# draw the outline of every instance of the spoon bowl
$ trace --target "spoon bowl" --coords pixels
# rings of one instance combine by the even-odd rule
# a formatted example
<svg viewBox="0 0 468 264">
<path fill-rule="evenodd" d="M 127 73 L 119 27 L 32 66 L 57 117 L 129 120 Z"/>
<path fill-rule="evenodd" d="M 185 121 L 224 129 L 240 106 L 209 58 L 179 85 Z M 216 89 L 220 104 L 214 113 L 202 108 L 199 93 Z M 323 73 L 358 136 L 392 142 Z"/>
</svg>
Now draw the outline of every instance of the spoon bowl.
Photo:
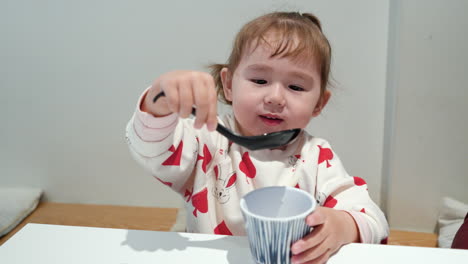
<svg viewBox="0 0 468 264">
<path fill-rule="evenodd" d="M 296 138 L 300 134 L 301 129 L 293 129 L 280 131 L 253 136 L 244 136 L 238 135 L 222 125 L 218 123 L 216 130 L 217 131 L 231 141 L 250 150 L 271 149 L 280 147 L 288 144 Z M 161 96 L 165 96 L 165 95 L 163 90 L 154 97 L 153 102 L 154 104 Z M 196 116 L 196 109 L 192 107 L 192 115 Z"/>
</svg>

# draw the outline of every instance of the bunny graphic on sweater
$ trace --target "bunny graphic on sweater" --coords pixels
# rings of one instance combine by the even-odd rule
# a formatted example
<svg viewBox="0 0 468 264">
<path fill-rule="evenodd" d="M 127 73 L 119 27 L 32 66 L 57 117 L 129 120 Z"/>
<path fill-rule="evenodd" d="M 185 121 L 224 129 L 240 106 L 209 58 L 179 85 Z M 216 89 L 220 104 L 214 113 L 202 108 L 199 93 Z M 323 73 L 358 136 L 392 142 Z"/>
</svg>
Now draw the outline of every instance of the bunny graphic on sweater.
<svg viewBox="0 0 468 264">
<path fill-rule="evenodd" d="M 215 196 L 219 203 L 224 204 L 228 202 L 230 198 L 230 195 L 229 190 L 234 186 L 237 177 L 235 172 L 228 173 L 226 177 L 224 179 L 223 174 L 219 166 L 214 166 L 214 170 L 216 177 L 216 184 L 214 188 L 213 189 L 213 195 Z"/>
</svg>

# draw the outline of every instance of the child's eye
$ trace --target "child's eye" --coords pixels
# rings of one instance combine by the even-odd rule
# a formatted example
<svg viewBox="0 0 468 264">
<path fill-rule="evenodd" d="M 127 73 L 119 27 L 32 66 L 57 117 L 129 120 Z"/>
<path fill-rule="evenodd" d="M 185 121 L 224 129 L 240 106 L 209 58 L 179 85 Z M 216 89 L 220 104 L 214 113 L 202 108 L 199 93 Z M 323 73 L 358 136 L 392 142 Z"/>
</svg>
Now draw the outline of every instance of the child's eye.
<svg viewBox="0 0 468 264">
<path fill-rule="evenodd" d="M 267 83 L 267 81 L 266 80 L 258 79 L 251 79 L 252 82 L 258 84 L 262 85 Z"/>
<path fill-rule="evenodd" d="M 289 85 L 288 87 L 293 90 L 296 91 L 303 91 L 305 90 L 301 87 L 294 85 Z"/>
</svg>

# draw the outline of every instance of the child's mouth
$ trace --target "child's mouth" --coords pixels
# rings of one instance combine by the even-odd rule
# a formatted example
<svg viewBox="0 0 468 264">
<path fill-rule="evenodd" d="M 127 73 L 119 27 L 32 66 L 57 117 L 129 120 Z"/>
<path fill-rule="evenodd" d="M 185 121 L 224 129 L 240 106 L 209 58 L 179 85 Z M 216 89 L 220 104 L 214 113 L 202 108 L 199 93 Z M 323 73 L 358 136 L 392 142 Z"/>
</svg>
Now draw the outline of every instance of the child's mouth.
<svg viewBox="0 0 468 264">
<path fill-rule="evenodd" d="M 260 119 L 261 119 L 263 123 L 269 126 L 275 126 L 281 124 L 284 120 L 280 118 L 274 116 L 268 115 L 260 115 Z"/>
</svg>

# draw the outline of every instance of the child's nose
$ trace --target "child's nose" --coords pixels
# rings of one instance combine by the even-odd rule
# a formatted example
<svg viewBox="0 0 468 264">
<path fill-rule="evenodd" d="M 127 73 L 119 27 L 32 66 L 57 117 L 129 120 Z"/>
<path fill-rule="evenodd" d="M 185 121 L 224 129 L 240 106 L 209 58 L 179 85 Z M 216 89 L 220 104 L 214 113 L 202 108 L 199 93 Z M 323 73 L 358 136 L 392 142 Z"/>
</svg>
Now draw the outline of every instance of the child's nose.
<svg viewBox="0 0 468 264">
<path fill-rule="evenodd" d="M 285 100 L 283 92 L 284 92 L 282 85 L 278 84 L 271 86 L 271 89 L 268 89 L 267 93 L 265 96 L 265 103 L 268 104 L 276 106 L 281 106 L 281 107 L 285 105 Z"/>
</svg>

